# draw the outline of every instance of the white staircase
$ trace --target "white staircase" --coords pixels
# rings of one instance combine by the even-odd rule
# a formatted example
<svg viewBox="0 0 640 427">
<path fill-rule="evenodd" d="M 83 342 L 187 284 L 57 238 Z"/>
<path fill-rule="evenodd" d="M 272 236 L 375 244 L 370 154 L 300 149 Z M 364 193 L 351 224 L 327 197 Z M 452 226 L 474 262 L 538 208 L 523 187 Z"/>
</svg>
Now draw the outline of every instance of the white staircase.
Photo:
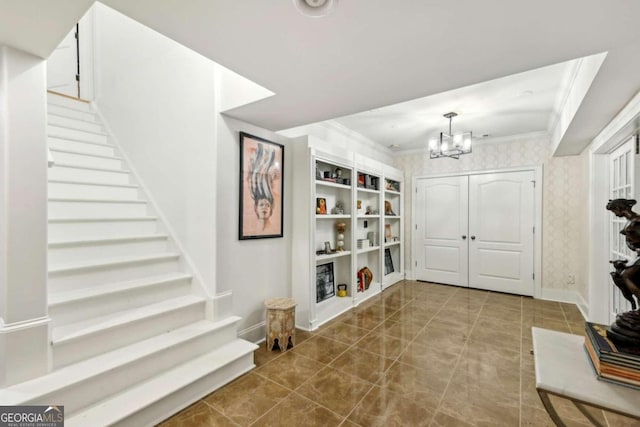
<svg viewBox="0 0 640 427">
<path fill-rule="evenodd" d="M 53 371 L 47 375 L 0 391 L 0 402 L 5 405 L 20 404 L 56 404 L 65 406 L 66 426 L 152 425 L 253 368 L 253 352 L 258 346 L 237 338 L 235 316 L 216 322 L 205 319 L 206 299 L 193 292 L 192 277 L 185 269 L 181 257 L 142 194 L 89 104 L 49 94 L 49 145 L 55 164 L 49 171 L 49 314 L 51 318 L 51 348 Z"/>
</svg>

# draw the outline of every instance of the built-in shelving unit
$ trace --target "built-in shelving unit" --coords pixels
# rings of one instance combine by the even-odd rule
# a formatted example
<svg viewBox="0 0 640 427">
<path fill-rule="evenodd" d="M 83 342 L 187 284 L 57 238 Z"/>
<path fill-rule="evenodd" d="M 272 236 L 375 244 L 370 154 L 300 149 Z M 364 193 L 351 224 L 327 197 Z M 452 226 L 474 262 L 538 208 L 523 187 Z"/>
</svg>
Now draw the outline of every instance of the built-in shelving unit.
<svg viewBox="0 0 640 427">
<path fill-rule="evenodd" d="M 401 189 L 402 173 L 377 161 L 351 153 L 333 153 L 321 152 L 305 144 L 294 144 L 294 197 L 292 271 L 293 295 L 296 302 L 296 325 L 301 329 L 312 330 L 380 292 L 386 287 L 404 278 L 402 255 L 403 247 L 401 236 L 403 222 L 401 213 L 402 199 Z M 385 275 L 385 250 L 393 248 L 392 258 L 394 271 Z M 391 223 L 398 240 L 385 243 L 384 232 L 386 223 Z M 385 200 L 390 202 L 394 209 L 394 216 L 385 215 Z M 369 284 L 359 272 L 366 267 L 373 277 Z M 390 179 L 397 184 L 397 190 L 386 190 L 385 183 Z M 339 226 L 344 228 L 343 239 L 339 239 Z"/>
</svg>

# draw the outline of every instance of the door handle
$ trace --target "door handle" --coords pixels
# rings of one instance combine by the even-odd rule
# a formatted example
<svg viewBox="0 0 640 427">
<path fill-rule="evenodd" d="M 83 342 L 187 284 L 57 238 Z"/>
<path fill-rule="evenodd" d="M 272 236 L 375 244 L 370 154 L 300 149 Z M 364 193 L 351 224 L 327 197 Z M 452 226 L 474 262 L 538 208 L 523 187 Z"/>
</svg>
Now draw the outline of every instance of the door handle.
<svg viewBox="0 0 640 427">
<path fill-rule="evenodd" d="M 463 235 L 461 236 L 463 240 L 466 240 L 467 236 L 465 235 Z"/>
<path fill-rule="evenodd" d="M 477 237 L 472 235 L 471 238 L 471 240 L 475 240 L 476 238 Z"/>
</svg>

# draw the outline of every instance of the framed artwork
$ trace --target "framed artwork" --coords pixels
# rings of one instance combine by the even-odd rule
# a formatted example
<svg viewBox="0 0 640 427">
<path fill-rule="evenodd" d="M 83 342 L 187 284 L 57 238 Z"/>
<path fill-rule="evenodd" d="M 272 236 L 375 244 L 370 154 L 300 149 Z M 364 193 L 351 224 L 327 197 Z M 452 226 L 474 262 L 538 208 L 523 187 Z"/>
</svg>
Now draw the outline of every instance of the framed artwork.
<svg viewBox="0 0 640 427">
<path fill-rule="evenodd" d="M 318 303 L 335 296 L 335 287 L 334 266 L 333 262 L 319 265 L 316 266 L 316 302 Z"/>
<path fill-rule="evenodd" d="M 283 202 L 284 164 L 284 146 L 240 131 L 240 191 L 239 222 L 239 240 L 266 238 L 283 237 Z"/>
<path fill-rule="evenodd" d="M 327 214 L 326 198 L 316 198 L 316 213 L 319 214 Z"/>
<path fill-rule="evenodd" d="M 393 260 L 391 254 L 390 249 L 386 247 L 385 252 L 385 275 L 387 275 L 394 272 Z"/>
</svg>

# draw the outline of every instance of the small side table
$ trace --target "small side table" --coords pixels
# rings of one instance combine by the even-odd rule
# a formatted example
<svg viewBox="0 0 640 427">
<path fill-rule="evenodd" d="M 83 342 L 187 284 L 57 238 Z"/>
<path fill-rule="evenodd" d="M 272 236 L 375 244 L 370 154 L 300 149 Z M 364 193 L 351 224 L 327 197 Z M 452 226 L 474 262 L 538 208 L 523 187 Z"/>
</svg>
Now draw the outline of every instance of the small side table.
<svg viewBox="0 0 640 427">
<path fill-rule="evenodd" d="M 603 426 L 585 409 L 584 405 L 602 409 L 640 420 L 640 391 L 629 387 L 598 380 L 584 347 L 584 337 L 533 327 L 532 332 L 534 352 L 536 383 L 536 388 L 544 406 L 557 427 L 567 426 L 560 418 L 549 398 L 549 394 L 559 396 L 570 400 L 594 426 Z"/>
<path fill-rule="evenodd" d="M 276 339 L 281 352 L 285 352 L 290 342 L 292 348 L 295 344 L 295 308 L 296 304 L 294 300 L 290 298 L 275 298 L 264 301 L 267 309 L 266 322 L 266 344 L 268 350 L 272 350 Z"/>
</svg>

